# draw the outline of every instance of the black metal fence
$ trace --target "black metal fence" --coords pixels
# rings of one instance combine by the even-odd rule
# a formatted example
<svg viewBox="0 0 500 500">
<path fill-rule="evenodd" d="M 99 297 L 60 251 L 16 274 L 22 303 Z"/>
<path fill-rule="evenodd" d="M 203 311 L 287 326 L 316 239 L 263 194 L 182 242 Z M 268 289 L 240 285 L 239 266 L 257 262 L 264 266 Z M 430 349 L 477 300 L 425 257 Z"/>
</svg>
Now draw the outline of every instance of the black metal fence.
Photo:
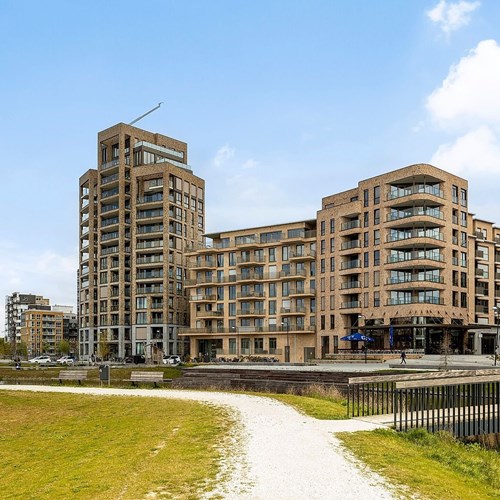
<svg viewBox="0 0 500 500">
<path fill-rule="evenodd" d="M 424 428 L 431 432 L 442 430 L 448 430 L 458 437 L 470 436 L 500 432 L 500 372 L 492 368 L 482 370 L 462 370 L 426 373 L 377 376 L 350 378 L 347 390 L 347 414 L 350 418 L 393 414 L 394 426 L 397 431 L 406 431 L 413 428 Z"/>
<path fill-rule="evenodd" d="M 491 377 L 477 377 L 484 379 L 488 378 L 491 380 L 455 380 L 444 381 L 439 385 L 432 385 L 428 382 L 396 383 L 393 408 L 394 418 L 394 426 L 397 431 L 405 431 L 415 428 L 424 428 L 430 432 L 445 430 L 450 432 L 457 437 L 474 436 L 500 432 L 500 376 Z"/>
</svg>

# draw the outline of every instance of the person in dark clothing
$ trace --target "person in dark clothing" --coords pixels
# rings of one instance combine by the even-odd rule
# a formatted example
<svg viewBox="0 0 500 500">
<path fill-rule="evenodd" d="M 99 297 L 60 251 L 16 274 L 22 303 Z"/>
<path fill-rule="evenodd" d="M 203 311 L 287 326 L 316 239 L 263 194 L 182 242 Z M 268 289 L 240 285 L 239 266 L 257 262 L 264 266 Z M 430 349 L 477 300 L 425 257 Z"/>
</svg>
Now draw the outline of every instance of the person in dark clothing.
<svg viewBox="0 0 500 500">
<path fill-rule="evenodd" d="M 400 364 L 405 364 L 406 366 L 406 353 L 404 350 L 402 351 L 400 356 L 401 360 Z"/>
</svg>

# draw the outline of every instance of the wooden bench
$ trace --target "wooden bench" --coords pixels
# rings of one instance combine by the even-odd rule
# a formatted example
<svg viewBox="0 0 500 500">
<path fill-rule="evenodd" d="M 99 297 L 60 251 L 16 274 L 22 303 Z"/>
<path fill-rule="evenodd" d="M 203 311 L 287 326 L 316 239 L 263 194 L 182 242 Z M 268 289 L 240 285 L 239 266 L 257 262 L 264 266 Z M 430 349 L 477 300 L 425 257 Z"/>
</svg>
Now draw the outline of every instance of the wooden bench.
<svg viewBox="0 0 500 500">
<path fill-rule="evenodd" d="M 59 372 L 59 376 L 52 380 L 58 380 L 61 384 L 63 380 L 70 381 L 78 381 L 81 386 L 82 381 L 87 379 L 87 370 L 63 370 Z"/>
<path fill-rule="evenodd" d="M 155 371 L 132 371 L 129 379 L 124 381 L 130 381 L 133 385 L 144 382 L 153 383 L 156 388 L 158 383 L 171 382 L 173 379 L 163 379 L 163 372 Z"/>
</svg>

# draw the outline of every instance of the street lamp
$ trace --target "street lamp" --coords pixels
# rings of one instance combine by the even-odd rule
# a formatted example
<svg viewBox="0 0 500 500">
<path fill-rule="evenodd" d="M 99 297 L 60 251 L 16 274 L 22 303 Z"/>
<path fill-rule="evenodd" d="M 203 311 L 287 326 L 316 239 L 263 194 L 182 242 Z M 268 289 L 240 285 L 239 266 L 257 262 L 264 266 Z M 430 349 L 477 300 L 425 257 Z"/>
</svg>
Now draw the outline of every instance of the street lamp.
<svg viewBox="0 0 500 500">
<path fill-rule="evenodd" d="M 358 328 L 359 326 L 359 319 L 363 318 L 365 324 L 364 333 L 365 337 L 366 335 L 366 316 L 362 314 L 358 314 Z M 368 349 L 367 342 L 365 339 L 364 344 L 364 352 L 365 364 L 367 364 L 367 351 Z"/>
<path fill-rule="evenodd" d="M 500 314 L 500 309 L 496 306 L 493 307 L 496 323 L 496 333 L 495 337 L 494 358 L 494 366 L 498 365 L 497 364 L 498 345 L 499 337 L 499 330 L 500 322 L 499 324 Z"/>
<path fill-rule="evenodd" d="M 289 335 L 289 323 L 287 322 L 282 322 L 282 327 L 284 326 L 286 329 L 287 339 L 287 343 L 285 346 L 285 362 L 290 362 L 290 354 Z"/>
</svg>

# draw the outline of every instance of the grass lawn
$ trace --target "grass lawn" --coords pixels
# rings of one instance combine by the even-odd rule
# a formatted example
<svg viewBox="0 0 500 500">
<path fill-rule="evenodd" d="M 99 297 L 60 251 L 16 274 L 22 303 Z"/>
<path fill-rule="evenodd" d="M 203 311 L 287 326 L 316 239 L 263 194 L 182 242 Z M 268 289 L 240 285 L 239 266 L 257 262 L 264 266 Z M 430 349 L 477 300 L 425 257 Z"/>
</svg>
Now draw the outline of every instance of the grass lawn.
<svg viewBox="0 0 500 500">
<path fill-rule="evenodd" d="M 346 446 L 356 456 L 373 470 L 389 479 L 391 483 L 408 486 L 410 493 L 416 493 L 427 499 L 452 500 L 463 499 L 472 500 L 500 498 L 500 456 L 498 452 L 484 449 L 477 445 L 464 445 L 446 434 L 433 435 L 419 429 L 406 433 L 398 433 L 388 430 L 378 430 L 370 432 L 342 433 L 337 435 Z M 401 488 L 404 497 L 408 497 L 408 490 Z"/>
<path fill-rule="evenodd" d="M 120 499 L 155 498 L 171 498 L 192 499 L 199 498 L 201 491 L 210 490 L 218 470 L 221 453 L 219 445 L 224 444 L 232 420 L 223 410 L 194 402 L 148 398 L 33 393 L 4 391 L 0 390 L 0 410 L 2 430 L 0 434 L 0 492 L 3 499 L 65 498 Z"/>
<path fill-rule="evenodd" d="M 337 400 L 332 400 L 315 396 L 301 396 L 289 394 L 254 393 L 256 395 L 273 398 L 291 406 L 303 413 L 317 419 L 324 420 L 336 420 L 347 419 L 346 410 L 346 400 L 339 399 Z"/>
</svg>

